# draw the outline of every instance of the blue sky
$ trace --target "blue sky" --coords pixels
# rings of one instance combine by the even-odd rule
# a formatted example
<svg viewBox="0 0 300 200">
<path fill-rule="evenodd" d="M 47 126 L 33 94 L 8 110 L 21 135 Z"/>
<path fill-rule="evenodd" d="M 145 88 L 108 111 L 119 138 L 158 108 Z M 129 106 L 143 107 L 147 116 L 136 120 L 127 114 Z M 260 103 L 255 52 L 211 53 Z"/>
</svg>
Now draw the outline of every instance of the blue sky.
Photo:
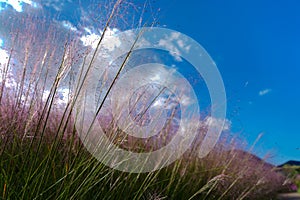
<svg viewBox="0 0 300 200">
<path fill-rule="evenodd" d="M 300 51 L 300 1 L 296 0 L 283 1 L 259 0 L 244 1 L 236 0 L 223 1 L 219 0 L 170 0 L 168 1 L 149 1 L 153 7 L 153 11 L 147 14 L 154 14 L 161 26 L 179 31 L 193 38 L 203 46 L 215 61 L 222 75 L 228 98 L 228 110 L 227 117 L 231 122 L 233 132 L 247 139 L 250 147 L 259 135 L 263 133 L 255 151 L 260 157 L 270 152 L 272 156 L 270 161 L 279 164 L 291 159 L 300 160 L 300 133 L 298 125 L 300 121 L 300 105 L 300 93 L 299 87 L 300 63 L 299 57 Z M 11 4 L 16 1 L 0 0 L 0 12 L 11 5 L 18 13 L 23 10 L 22 5 L 30 5 L 35 8 L 39 7 L 34 1 L 26 0 L 21 4 Z M 136 0 L 137 5 L 143 5 L 144 0 Z M 60 16 L 64 19 L 73 20 L 65 17 L 63 11 Z M 0 47 L 6 42 L 0 38 Z"/>
<path fill-rule="evenodd" d="M 159 22 L 163 25 L 186 34 L 198 41 L 208 52 L 216 63 L 222 75 L 226 88 L 228 99 L 228 111 L 227 116 L 232 122 L 233 131 L 240 134 L 248 140 L 249 145 L 253 144 L 259 134 L 264 133 L 257 146 L 256 152 L 261 156 L 269 152 L 273 156 L 270 161 L 276 163 L 281 163 L 290 159 L 300 160 L 300 126 L 300 92 L 299 88 L 300 84 L 300 57 L 300 1 L 295 0 L 283 1 L 260 0 L 244 1 L 220 1 L 214 0 L 210 1 L 196 0 L 170 0 L 172 1 L 157 2 L 156 6 L 161 8 Z"/>
</svg>

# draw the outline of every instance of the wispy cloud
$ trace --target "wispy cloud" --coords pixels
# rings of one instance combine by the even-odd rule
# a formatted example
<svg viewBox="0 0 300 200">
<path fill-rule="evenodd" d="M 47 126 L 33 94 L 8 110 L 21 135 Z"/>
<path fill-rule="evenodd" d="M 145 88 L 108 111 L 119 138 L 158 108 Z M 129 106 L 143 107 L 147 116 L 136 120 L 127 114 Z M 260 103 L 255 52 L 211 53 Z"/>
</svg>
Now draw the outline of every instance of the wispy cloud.
<svg viewBox="0 0 300 200">
<path fill-rule="evenodd" d="M 263 96 L 271 92 L 273 90 L 269 89 L 265 89 L 260 91 L 259 92 L 259 96 Z"/>
</svg>

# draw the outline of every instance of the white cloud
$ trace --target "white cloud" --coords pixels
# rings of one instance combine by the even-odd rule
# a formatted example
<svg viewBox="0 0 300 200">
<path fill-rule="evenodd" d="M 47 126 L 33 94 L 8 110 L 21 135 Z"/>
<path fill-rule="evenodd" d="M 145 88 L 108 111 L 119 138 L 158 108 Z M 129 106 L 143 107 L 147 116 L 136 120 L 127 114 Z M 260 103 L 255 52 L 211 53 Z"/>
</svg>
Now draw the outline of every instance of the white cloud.
<svg viewBox="0 0 300 200">
<path fill-rule="evenodd" d="M 87 33 L 92 34 L 92 32 L 90 28 L 86 27 L 84 29 Z"/>
<path fill-rule="evenodd" d="M 58 97 L 57 102 L 60 105 L 65 105 L 69 102 L 70 94 L 70 90 L 67 88 L 62 88 L 64 89 L 60 88 L 62 89 L 58 89 L 57 94 Z"/>
<path fill-rule="evenodd" d="M 29 0 L 18 0 L 18 2 L 21 2 L 22 4 L 22 2 L 27 4 L 35 8 L 39 6 L 38 5 L 36 2 Z"/>
<path fill-rule="evenodd" d="M 167 39 L 163 39 L 159 40 L 159 44 L 158 45 L 165 48 L 169 51 L 170 55 L 172 55 L 173 56 L 175 60 L 179 62 L 182 61 L 181 54 L 177 47 L 174 45 L 172 39 L 173 41 L 174 37 L 171 37 Z"/>
<path fill-rule="evenodd" d="M 187 106 L 193 103 L 190 97 L 186 95 L 182 95 L 180 98 L 181 102 L 184 106 Z"/>
<path fill-rule="evenodd" d="M 44 0 L 43 2 L 43 6 L 44 4 L 45 6 L 50 7 L 59 12 L 63 10 L 63 8 L 65 5 L 64 3 L 67 1 L 57 0 Z M 72 1 L 70 0 L 66 0 L 71 3 Z"/>
<path fill-rule="evenodd" d="M 109 51 L 113 51 L 113 50 L 121 45 L 121 43 L 120 39 L 116 34 L 118 31 L 118 29 L 114 28 L 112 29 L 108 28 L 105 33 L 104 38 L 102 43 L 104 48 L 105 48 Z M 101 37 L 102 36 L 91 32 L 91 30 L 87 28 L 84 30 L 86 31 L 90 34 L 82 36 L 80 39 L 82 42 L 84 46 L 90 46 L 95 49 L 96 48 Z M 99 33 L 102 34 L 103 34 L 103 32 Z"/>
<path fill-rule="evenodd" d="M 163 97 L 159 97 L 161 98 L 157 98 L 157 100 L 153 103 L 151 107 L 163 107 L 166 103 L 167 99 Z"/>
<path fill-rule="evenodd" d="M 259 92 L 259 96 L 263 96 L 271 92 L 273 90 L 269 89 L 265 89 L 260 91 Z"/>
<path fill-rule="evenodd" d="M 3 72 L 6 71 L 8 66 L 7 67 L 9 56 L 8 52 L 0 48 L 0 82 L 2 82 Z M 5 85 L 8 88 L 15 88 L 17 85 L 16 80 L 12 78 L 12 74 L 11 69 L 9 69 L 6 76 L 7 79 Z"/>
<path fill-rule="evenodd" d="M 70 90 L 67 88 L 59 88 L 56 93 L 55 98 L 55 102 L 58 106 L 62 106 L 66 105 L 69 102 L 70 98 Z M 45 103 L 46 102 L 49 95 L 50 95 L 50 91 L 48 90 L 46 90 L 43 92 L 42 99 Z"/>
<path fill-rule="evenodd" d="M 6 66 L 8 61 L 9 56 L 7 52 L 4 50 L 0 48 L 0 69 L 2 73 L 4 66 Z"/>
<path fill-rule="evenodd" d="M 72 31 L 76 32 L 77 30 L 77 29 L 71 22 L 67 21 L 66 22 L 65 20 L 61 22 L 64 27 Z"/>
<path fill-rule="evenodd" d="M 222 126 L 223 120 L 221 119 L 214 118 L 210 116 L 204 119 L 203 125 L 207 127 L 220 128 Z M 222 128 L 223 131 L 226 131 L 230 130 L 231 126 L 231 121 L 227 119 L 225 119 L 224 124 Z"/>
<path fill-rule="evenodd" d="M 21 2 L 19 2 L 15 0 L 0 0 L 0 2 L 5 3 L 13 7 L 13 10 L 14 8 L 17 12 L 21 12 L 23 11 L 22 7 Z"/>
<path fill-rule="evenodd" d="M 49 95 L 50 95 L 50 91 L 48 90 L 44 90 L 46 91 L 43 91 L 42 99 L 45 103 L 46 102 Z"/>
<path fill-rule="evenodd" d="M 13 9 L 17 11 L 18 12 L 23 12 L 23 5 L 24 3 L 29 5 L 35 8 L 39 7 L 37 3 L 30 0 L 0 0 L 0 3 L 4 3 L 13 7 Z M 2 10 L 5 8 L 1 7 L 0 10 Z"/>
<path fill-rule="evenodd" d="M 94 50 L 97 46 L 97 44 L 100 39 L 100 35 L 94 34 L 96 33 L 90 33 L 92 34 L 82 36 L 80 39 L 82 42 L 84 46 L 91 46 Z"/>
<path fill-rule="evenodd" d="M 107 37 L 108 36 L 114 36 L 120 31 L 116 28 L 114 28 L 112 29 L 108 27 L 105 33 Z M 103 34 L 103 31 L 99 32 L 102 34 Z"/>
<path fill-rule="evenodd" d="M 189 53 L 191 46 L 191 45 L 185 43 L 185 40 L 182 38 L 181 37 L 180 33 L 174 32 L 160 40 L 158 46 L 164 47 L 165 49 L 169 51 L 170 55 L 172 55 L 176 61 L 181 62 L 182 60 L 181 56 L 183 51 L 184 52 Z"/>
</svg>

